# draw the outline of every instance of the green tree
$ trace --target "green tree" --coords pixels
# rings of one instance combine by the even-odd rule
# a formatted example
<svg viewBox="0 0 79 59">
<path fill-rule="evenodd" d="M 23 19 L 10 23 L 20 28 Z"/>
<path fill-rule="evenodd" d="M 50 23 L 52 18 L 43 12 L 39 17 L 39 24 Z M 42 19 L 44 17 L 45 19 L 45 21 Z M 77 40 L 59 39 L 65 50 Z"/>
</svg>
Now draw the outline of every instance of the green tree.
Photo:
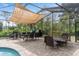
<svg viewBox="0 0 79 59">
<path fill-rule="evenodd" d="M 0 22 L 0 32 L 2 30 L 2 26 L 3 26 L 2 22 Z"/>
</svg>

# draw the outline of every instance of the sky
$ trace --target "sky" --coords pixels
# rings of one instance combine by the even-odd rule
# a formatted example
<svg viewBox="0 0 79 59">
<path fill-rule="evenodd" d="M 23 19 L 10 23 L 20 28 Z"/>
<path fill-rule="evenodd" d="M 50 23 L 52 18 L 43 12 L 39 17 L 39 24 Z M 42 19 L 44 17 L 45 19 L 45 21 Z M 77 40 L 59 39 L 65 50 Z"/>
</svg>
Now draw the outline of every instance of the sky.
<svg viewBox="0 0 79 59">
<path fill-rule="evenodd" d="M 4 12 L 1 11 L 4 11 L 11 12 L 10 15 L 12 15 L 12 13 L 15 7 L 15 4 L 11 3 L 0 3 L 0 21 L 3 21 L 4 25 L 5 26 L 6 26 L 5 22 L 6 23 L 4 20 L 10 19 L 9 18 L 7 15 L 5 16 Z M 45 8 L 56 7 L 57 7 L 57 5 L 53 3 L 31 3 L 37 6 L 39 7 L 32 6 L 34 5 L 29 4 L 25 7 L 33 12 L 36 13 L 42 9 L 39 8 L 38 7 Z M 23 5 L 25 5 L 24 3 Z M 3 15 L 3 16 L 2 17 L 2 15 Z M 10 25 L 11 25 L 11 24 L 10 23 Z"/>
<path fill-rule="evenodd" d="M 8 3 L 10 4 L 6 3 L 0 3 L 0 13 L 2 11 L 13 12 L 14 8 L 14 4 Z M 53 7 L 58 6 L 56 4 L 52 3 L 33 3 L 33 4 L 38 6 L 42 8 L 46 7 L 49 8 L 49 7 Z M 33 12 L 37 13 L 37 12 L 41 10 L 41 9 L 31 5 L 31 4 L 27 5 L 26 8 L 27 8 Z M 0 15 L 0 19 L 6 19 L 6 17 Z"/>
</svg>

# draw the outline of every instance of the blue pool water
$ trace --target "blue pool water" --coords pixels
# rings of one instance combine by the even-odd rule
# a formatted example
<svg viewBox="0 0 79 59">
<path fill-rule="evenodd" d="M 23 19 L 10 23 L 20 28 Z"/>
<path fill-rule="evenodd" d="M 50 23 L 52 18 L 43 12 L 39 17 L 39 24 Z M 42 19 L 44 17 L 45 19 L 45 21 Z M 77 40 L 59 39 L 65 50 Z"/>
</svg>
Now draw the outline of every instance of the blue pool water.
<svg viewBox="0 0 79 59">
<path fill-rule="evenodd" d="M 15 50 L 11 48 L 4 47 L 0 47 L 0 56 L 20 56 L 20 54 Z"/>
</svg>

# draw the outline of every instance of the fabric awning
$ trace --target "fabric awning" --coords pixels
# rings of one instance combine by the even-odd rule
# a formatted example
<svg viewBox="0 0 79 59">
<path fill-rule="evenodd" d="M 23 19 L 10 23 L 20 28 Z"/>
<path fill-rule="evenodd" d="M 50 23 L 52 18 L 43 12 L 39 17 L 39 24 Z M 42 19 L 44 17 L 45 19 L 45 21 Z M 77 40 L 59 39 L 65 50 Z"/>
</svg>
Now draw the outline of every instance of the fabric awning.
<svg viewBox="0 0 79 59">
<path fill-rule="evenodd" d="M 41 20 L 44 16 L 45 15 L 40 14 L 36 14 L 27 9 L 19 4 L 16 4 L 16 6 L 13 13 L 12 18 L 11 16 L 10 21 L 18 23 L 27 24 L 32 24 L 36 23 Z"/>
</svg>

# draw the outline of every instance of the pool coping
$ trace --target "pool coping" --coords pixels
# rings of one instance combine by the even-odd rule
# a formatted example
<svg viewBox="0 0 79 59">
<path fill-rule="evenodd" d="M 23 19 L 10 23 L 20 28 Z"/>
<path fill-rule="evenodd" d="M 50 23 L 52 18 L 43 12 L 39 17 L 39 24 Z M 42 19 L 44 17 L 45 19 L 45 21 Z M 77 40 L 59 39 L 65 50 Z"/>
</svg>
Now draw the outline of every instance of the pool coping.
<svg viewBox="0 0 79 59">
<path fill-rule="evenodd" d="M 17 44 L 10 42 L 9 42 L 5 40 L 1 40 L 0 43 L 0 47 L 6 47 L 11 48 L 17 51 L 17 53 L 18 51 L 20 55 L 23 56 L 35 56 L 37 55 L 27 50 L 23 47 Z"/>
</svg>

